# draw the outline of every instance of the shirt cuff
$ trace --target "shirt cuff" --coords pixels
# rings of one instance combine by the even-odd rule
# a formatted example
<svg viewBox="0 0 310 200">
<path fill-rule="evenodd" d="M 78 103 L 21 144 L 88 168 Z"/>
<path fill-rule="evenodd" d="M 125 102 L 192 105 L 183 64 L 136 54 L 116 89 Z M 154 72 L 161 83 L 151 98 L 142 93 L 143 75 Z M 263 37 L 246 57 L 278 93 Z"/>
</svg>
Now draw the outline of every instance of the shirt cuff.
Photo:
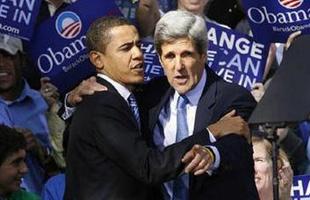
<svg viewBox="0 0 310 200">
<path fill-rule="evenodd" d="M 208 128 L 206 128 L 209 134 L 210 142 L 212 143 L 216 142 L 216 139 L 212 133 Z"/>
<path fill-rule="evenodd" d="M 218 168 L 220 164 L 220 155 L 218 150 L 215 146 L 211 146 L 209 145 L 205 147 L 209 148 L 214 154 L 214 158 L 215 157 L 213 165 L 211 168 L 212 171 L 218 169 Z"/>
<path fill-rule="evenodd" d="M 69 119 L 73 114 L 75 112 L 76 108 L 77 107 L 71 107 L 67 104 L 67 100 L 69 93 L 68 93 L 65 95 L 64 104 L 65 111 L 62 115 L 62 119 L 65 120 Z"/>
</svg>

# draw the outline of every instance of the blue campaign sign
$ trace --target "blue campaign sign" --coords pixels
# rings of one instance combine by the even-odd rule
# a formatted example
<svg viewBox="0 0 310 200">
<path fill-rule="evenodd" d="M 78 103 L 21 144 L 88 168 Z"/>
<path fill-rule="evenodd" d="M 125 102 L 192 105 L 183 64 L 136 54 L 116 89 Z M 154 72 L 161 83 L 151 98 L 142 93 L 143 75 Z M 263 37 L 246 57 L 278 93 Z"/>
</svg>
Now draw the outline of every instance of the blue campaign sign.
<svg viewBox="0 0 310 200">
<path fill-rule="evenodd" d="M 63 94 L 71 89 L 82 80 L 95 73 L 94 67 L 90 64 L 85 46 L 86 32 L 91 22 L 100 17 L 107 15 L 121 15 L 119 10 L 114 1 L 98 0 L 92 0 L 91 3 L 87 0 L 80 0 L 75 3 L 67 6 L 64 10 L 45 22 L 37 29 L 29 47 L 29 51 L 33 60 L 36 64 L 41 72 L 42 76 L 46 76 L 50 77 L 52 82 L 59 90 Z"/>
<path fill-rule="evenodd" d="M 297 31 L 302 31 L 303 34 L 310 34 L 310 0 L 261 0 L 257 1 L 249 0 L 243 0 L 243 5 L 249 21 L 251 28 L 253 32 L 254 38 L 265 43 L 272 42 L 285 42 L 290 34 Z"/>
<path fill-rule="evenodd" d="M 269 45 L 265 45 L 257 42 L 253 40 L 253 38 L 245 34 L 243 34 L 222 26 L 211 22 L 207 22 L 208 34 L 208 65 L 219 75 L 228 82 L 233 82 L 246 88 L 250 91 L 254 83 L 263 81 L 262 80 L 265 66 L 268 54 L 269 49 Z"/>
<path fill-rule="evenodd" d="M 162 67 L 159 61 L 159 59 L 155 49 L 154 44 L 153 42 L 146 41 L 142 41 L 141 48 L 144 54 L 144 69 L 145 73 L 144 75 L 144 79 L 146 82 L 152 79 L 153 78 L 161 76 L 164 76 L 164 72 Z"/>
<path fill-rule="evenodd" d="M 135 14 L 136 16 L 136 10 L 138 6 L 138 0 L 114 0 L 116 4 L 119 8 L 123 15 L 125 17 L 130 20 L 134 23 L 136 23 L 136 19 Z"/>
<path fill-rule="evenodd" d="M 29 40 L 32 36 L 35 23 L 40 8 L 41 0 L 1 0 L 0 7 L 0 33 L 11 35 L 15 37 L 18 37 L 22 39 Z"/>
<path fill-rule="evenodd" d="M 299 176 L 294 176 L 293 178 L 293 182 L 291 190 L 291 194 L 292 200 L 305 200 L 310 199 L 310 175 L 303 175 Z"/>
</svg>

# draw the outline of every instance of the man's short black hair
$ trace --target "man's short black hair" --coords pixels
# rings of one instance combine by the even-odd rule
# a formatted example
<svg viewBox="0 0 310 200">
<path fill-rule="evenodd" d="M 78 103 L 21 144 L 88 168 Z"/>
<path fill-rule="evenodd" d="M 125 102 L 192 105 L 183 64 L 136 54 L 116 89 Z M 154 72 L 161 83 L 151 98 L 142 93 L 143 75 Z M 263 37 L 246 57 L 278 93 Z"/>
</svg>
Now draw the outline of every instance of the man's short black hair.
<svg viewBox="0 0 310 200">
<path fill-rule="evenodd" d="M 11 155 L 16 152 L 22 149 L 26 149 L 26 141 L 24 137 L 21 133 L 14 129 L 4 125 L 0 124 L 0 165 Z"/>
<path fill-rule="evenodd" d="M 129 26 L 133 25 L 130 21 L 123 17 L 117 16 L 106 16 L 98 19 L 93 22 L 90 26 L 86 34 L 86 45 L 89 51 L 95 50 L 96 51 L 101 51 L 103 54 L 105 51 L 105 49 L 107 45 L 111 40 L 110 36 L 110 32 L 112 28 L 125 25 L 129 25 Z"/>
</svg>

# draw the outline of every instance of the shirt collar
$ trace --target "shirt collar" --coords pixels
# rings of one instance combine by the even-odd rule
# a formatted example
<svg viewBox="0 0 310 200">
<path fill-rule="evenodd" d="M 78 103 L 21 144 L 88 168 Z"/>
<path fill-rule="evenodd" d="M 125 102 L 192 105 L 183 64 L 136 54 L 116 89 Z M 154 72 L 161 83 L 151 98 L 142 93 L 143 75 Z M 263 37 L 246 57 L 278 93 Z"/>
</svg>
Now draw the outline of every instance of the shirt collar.
<svg viewBox="0 0 310 200">
<path fill-rule="evenodd" d="M 12 104 L 16 102 L 21 102 L 25 100 L 26 98 L 30 98 L 31 99 L 35 96 L 36 96 L 35 92 L 32 90 L 27 82 L 28 81 L 23 80 L 24 84 L 23 82 L 23 88 L 19 96 L 15 99 L 11 101 L 7 101 L 3 99 L 0 96 L 0 100 L 6 104 L 8 105 Z"/>
<path fill-rule="evenodd" d="M 33 92 L 28 83 L 24 80 L 23 79 L 24 85 L 23 89 L 19 97 L 12 102 L 19 102 L 24 100 L 25 98 L 34 96 L 33 93 Z"/>
<path fill-rule="evenodd" d="M 188 91 L 185 95 L 188 99 L 191 105 L 197 106 L 200 98 L 202 94 L 205 84 L 207 80 L 207 73 L 205 69 L 204 68 L 201 78 L 198 83 L 192 90 Z M 176 93 L 175 91 L 174 97 L 172 98 L 176 99 L 180 96 L 177 91 Z"/>
<path fill-rule="evenodd" d="M 115 81 L 109 77 L 103 74 L 98 73 L 97 76 L 102 78 L 104 79 L 113 85 L 119 94 L 127 101 L 127 100 L 131 93 L 128 89 L 119 83 Z"/>
</svg>

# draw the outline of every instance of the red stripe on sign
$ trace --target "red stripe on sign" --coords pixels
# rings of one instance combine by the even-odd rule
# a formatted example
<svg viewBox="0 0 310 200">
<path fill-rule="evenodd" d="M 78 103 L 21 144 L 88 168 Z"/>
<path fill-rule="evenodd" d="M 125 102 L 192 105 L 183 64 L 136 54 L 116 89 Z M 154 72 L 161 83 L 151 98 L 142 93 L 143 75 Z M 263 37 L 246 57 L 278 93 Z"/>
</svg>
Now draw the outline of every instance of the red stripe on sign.
<svg viewBox="0 0 310 200">
<path fill-rule="evenodd" d="M 288 5 L 290 7 L 294 7 L 300 4 L 300 2 L 296 1 L 297 2 L 293 2 Z"/>
</svg>

